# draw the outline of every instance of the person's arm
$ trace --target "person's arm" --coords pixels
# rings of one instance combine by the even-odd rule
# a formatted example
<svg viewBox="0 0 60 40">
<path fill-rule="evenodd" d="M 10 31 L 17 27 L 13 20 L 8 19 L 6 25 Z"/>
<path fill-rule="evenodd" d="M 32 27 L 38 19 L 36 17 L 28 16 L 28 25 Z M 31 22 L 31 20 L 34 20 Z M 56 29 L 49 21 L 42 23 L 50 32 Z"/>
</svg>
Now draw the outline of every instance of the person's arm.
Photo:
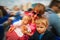
<svg viewBox="0 0 60 40">
<path fill-rule="evenodd" d="M 29 36 L 30 36 L 34 35 L 29 31 L 28 30 L 26 26 L 27 25 L 23 25 L 20 27 L 23 33 Z"/>
<path fill-rule="evenodd" d="M 8 31 L 8 32 L 12 32 L 16 27 L 15 27 L 12 25 L 11 25 Z"/>
<path fill-rule="evenodd" d="M 60 28 L 60 21 L 59 17 L 55 14 L 49 14 L 49 19 L 48 17 L 49 21 L 49 22 L 53 29 L 54 28 L 55 29 L 58 36 L 60 36 L 60 30 L 59 32 Z"/>
<path fill-rule="evenodd" d="M 25 31 L 25 34 L 29 35 L 27 36 L 32 36 L 34 34 L 27 31 Z"/>
</svg>

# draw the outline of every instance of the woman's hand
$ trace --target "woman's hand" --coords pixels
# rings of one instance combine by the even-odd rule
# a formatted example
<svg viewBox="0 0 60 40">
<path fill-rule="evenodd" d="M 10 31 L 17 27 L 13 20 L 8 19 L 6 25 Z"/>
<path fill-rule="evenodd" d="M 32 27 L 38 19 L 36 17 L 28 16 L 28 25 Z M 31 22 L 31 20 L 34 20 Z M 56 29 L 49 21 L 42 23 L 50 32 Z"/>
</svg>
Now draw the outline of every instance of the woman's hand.
<svg viewBox="0 0 60 40">
<path fill-rule="evenodd" d="M 9 30 L 8 31 L 8 32 L 12 32 L 15 28 L 14 26 L 11 26 Z"/>
</svg>

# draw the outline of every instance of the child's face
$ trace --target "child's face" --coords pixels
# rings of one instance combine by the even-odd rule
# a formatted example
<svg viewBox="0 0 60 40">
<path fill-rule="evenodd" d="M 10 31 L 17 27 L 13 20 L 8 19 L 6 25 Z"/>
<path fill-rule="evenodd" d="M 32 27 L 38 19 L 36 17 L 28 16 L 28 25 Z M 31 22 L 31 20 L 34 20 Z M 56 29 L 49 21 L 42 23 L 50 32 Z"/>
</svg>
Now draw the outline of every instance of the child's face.
<svg viewBox="0 0 60 40">
<path fill-rule="evenodd" d="M 24 24 L 28 24 L 28 19 L 23 19 L 24 23 L 23 21 Z"/>
<path fill-rule="evenodd" d="M 22 19 L 24 24 L 28 24 L 30 19 L 27 15 L 26 17 L 22 17 L 24 18 Z"/>
<path fill-rule="evenodd" d="M 42 34 L 46 31 L 47 27 L 45 27 L 45 26 L 41 24 L 37 24 L 36 26 L 38 26 L 36 28 L 39 33 Z"/>
</svg>

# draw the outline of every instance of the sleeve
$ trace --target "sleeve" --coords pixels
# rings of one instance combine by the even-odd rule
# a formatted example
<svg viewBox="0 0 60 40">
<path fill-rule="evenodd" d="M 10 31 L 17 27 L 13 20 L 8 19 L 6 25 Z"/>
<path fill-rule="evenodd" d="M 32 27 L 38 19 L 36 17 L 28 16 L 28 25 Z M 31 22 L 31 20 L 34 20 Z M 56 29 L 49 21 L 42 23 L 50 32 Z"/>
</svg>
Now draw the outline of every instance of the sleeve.
<svg viewBox="0 0 60 40">
<path fill-rule="evenodd" d="M 30 37 L 29 40 L 34 40 L 34 35 Z"/>
<path fill-rule="evenodd" d="M 6 40 L 18 40 L 19 37 L 18 37 L 14 31 L 12 32 L 7 32 L 6 35 Z"/>
</svg>

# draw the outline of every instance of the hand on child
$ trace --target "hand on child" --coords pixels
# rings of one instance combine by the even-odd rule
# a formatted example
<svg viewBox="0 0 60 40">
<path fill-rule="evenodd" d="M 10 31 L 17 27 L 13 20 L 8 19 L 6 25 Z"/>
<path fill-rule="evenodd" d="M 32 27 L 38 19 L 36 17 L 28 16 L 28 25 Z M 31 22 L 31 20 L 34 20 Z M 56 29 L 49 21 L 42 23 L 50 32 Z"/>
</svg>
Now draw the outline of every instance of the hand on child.
<svg viewBox="0 0 60 40">
<path fill-rule="evenodd" d="M 32 36 L 33 34 L 31 32 L 25 31 L 25 34 L 29 36 Z"/>
<path fill-rule="evenodd" d="M 12 32 L 15 28 L 14 26 L 11 26 L 9 30 L 8 31 L 8 32 Z"/>
</svg>

